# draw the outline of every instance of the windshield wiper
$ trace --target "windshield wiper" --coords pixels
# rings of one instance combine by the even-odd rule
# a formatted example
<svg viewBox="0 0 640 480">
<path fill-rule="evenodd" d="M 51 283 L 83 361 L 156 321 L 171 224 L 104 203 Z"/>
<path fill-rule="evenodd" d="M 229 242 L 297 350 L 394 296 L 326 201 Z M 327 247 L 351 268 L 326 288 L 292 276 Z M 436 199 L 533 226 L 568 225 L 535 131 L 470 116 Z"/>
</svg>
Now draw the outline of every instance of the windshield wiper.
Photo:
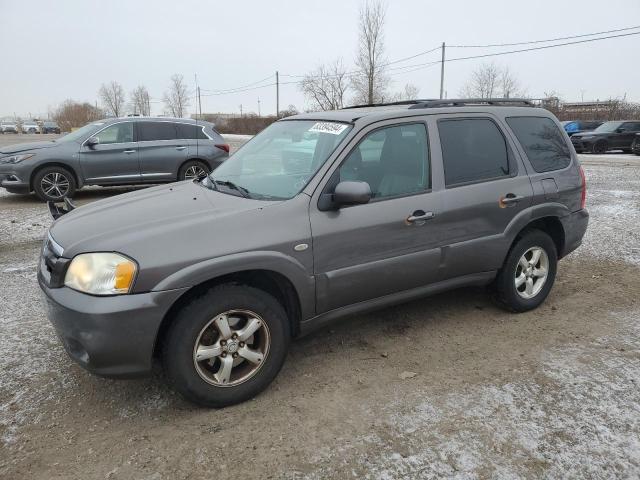
<svg viewBox="0 0 640 480">
<path fill-rule="evenodd" d="M 246 188 L 242 187 L 241 187 L 230 181 L 214 180 L 213 179 L 213 184 L 217 186 L 218 185 L 222 185 L 230 189 L 238 191 L 241 195 L 242 197 L 247 198 L 251 198 L 251 194 L 250 193 Z"/>
</svg>

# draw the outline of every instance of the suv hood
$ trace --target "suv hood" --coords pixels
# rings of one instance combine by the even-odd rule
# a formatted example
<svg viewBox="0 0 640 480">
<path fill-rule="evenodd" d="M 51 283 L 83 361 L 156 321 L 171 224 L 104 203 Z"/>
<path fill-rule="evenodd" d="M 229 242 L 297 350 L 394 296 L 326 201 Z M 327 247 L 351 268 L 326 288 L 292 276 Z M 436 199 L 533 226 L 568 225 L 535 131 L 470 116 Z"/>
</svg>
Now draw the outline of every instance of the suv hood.
<svg viewBox="0 0 640 480">
<path fill-rule="evenodd" d="M 47 148 L 55 147 L 61 144 L 51 141 L 46 141 L 44 142 L 37 142 L 18 144 L 4 147 L 0 149 L 0 155 L 12 154 L 27 151 L 37 150 Z"/>
<path fill-rule="evenodd" d="M 169 242 L 171 249 L 185 247 L 192 241 L 205 241 L 200 235 L 209 234 L 212 224 L 224 218 L 237 216 L 244 212 L 258 210 L 279 203 L 247 199 L 210 190 L 192 181 L 186 181 L 136 191 L 99 201 L 76 209 L 55 221 L 50 230 L 52 238 L 64 248 L 64 257 L 71 258 L 80 253 L 102 251 L 115 251 L 128 255 L 137 260 L 153 249 L 166 249 Z M 216 237 L 225 237 L 220 229 L 215 228 Z"/>
</svg>

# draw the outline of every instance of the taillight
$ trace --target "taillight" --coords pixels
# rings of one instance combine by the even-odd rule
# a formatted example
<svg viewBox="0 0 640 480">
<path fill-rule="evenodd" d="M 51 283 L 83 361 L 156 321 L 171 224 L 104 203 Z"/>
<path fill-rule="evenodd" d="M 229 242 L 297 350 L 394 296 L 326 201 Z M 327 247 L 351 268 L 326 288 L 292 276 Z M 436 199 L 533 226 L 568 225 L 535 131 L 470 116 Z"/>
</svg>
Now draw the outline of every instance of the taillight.
<svg viewBox="0 0 640 480">
<path fill-rule="evenodd" d="M 227 153 L 231 152 L 230 151 L 230 147 L 229 144 L 216 144 L 215 147 L 216 147 L 223 150 Z"/>
<path fill-rule="evenodd" d="M 581 166 L 580 165 L 581 186 L 581 209 L 584 209 L 586 205 L 586 179 L 583 167 Z"/>
</svg>

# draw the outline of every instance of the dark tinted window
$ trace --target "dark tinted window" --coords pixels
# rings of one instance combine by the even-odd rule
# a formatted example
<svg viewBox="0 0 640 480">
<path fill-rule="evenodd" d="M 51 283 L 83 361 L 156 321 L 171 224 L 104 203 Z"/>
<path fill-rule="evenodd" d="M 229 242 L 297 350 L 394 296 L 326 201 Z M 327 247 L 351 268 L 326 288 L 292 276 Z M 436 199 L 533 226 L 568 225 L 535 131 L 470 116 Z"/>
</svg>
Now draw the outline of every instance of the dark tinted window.
<svg viewBox="0 0 640 480">
<path fill-rule="evenodd" d="M 508 151 L 504 137 L 494 122 L 488 119 L 479 119 L 445 120 L 439 120 L 438 126 L 441 144 L 445 174 L 445 182 L 447 186 L 463 183 L 479 181 L 509 175 Z"/>
<path fill-rule="evenodd" d="M 626 131 L 640 131 L 640 122 L 627 122 L 621 126 Z"/>
<path fill-rule="evenodd" d="M 592 130 L 596 128 L 603 123 L 598 121 L 597 121 L 595 122 L 583 122 L 581 128 L 584 130 Z"/>
<path fill-rule="evenodd" d="M 430 188 L 430 178 L 428 152 L 426 129 L 424 124 L 409 124 L 380 129 L 368 134 L 350 154 L 340 168 L 340 181 L 364 181 L 370 184 L 373 198 L 381 198 L 405 195 L 422 191 Z"/>
<path fill-rule="evenodd" d="M 176 131 L 175 124 L 168 122 L 138 122 L 138 141 L 145 141 L 172 140 L 176 139 Z"/>
<path fill-rule="evenodd" d="M 571 161 L 570 149 L 564 137 L 554 122 L 550 118 L 532 117 L 511 117 L 506 120 L 525 151 L 530 162 L 536 172 L 544 172 L 561 169 L 567 167 Z"/>
<path fill-rule="evenodd" d="M 204 134 L 202 125 L 193 125 L 181 123 L 176 124 L 178 139 L 208 139 L 208 137 Z"/>
</svg>

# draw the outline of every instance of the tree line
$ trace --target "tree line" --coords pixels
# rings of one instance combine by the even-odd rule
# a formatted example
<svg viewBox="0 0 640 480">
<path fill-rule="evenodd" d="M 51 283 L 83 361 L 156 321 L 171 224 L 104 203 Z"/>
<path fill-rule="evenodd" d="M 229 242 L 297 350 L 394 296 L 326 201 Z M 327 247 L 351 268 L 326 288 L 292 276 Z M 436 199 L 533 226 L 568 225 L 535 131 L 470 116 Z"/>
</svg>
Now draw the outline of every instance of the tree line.
<svg viewBox="0 0 640 480">
<path fill-rule="evenodd" d="M 63 131 L 69 131 L 73 128 L 78 128 L 90 122 L 106 117 L 119 117 L 129 114 L 147 116 L 151 115 L 151 104 L 153 100 L 146 86 L 139 85 L 129 93 L 128 98 L 123 86 L 118 81 L 111 81 L 102 85 L 98 91 L 98 97 L 100 101 L 100 106 L 85 102 L 79 102 L 69 99 L 62 103 L 53 113 L 53 117 Z M 163 96 L 161 101 L 164 105 L 165 114 L 180 118 L 184 117 L 190 104 L 190 98 L 187 86 L 182 75 L 176 74 L 171 76 L 169 85 Z"/>
</svg>

